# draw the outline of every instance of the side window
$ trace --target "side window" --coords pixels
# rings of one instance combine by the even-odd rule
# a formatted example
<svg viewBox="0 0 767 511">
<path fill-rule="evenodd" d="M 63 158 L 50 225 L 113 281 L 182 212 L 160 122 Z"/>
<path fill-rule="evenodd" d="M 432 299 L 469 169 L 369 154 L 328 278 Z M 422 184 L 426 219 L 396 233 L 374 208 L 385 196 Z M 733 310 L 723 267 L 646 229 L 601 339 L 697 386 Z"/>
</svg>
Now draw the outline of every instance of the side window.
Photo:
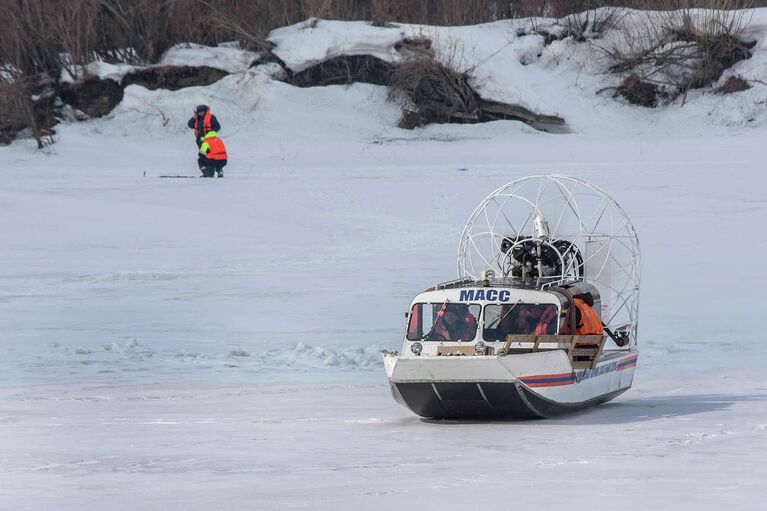
<svg viewBox="0 0 767 511">
<path fill-rule="evenodd" d="M 504 341 L 507 335 L 552 335 L 556 333 L 559 317 L 558 308 L 551 304 L 520 304 L 490 305 L 485 306 L 483 338 L 487 341 Z"/>
<path fill-rule="evenodd" d="M 421 338 L 423 334 L 422 319 L 422 308 L 423 304 L 414 304 L 410 312 L 407 333 L 407 340 L 417 340 Z"/>
</svg>

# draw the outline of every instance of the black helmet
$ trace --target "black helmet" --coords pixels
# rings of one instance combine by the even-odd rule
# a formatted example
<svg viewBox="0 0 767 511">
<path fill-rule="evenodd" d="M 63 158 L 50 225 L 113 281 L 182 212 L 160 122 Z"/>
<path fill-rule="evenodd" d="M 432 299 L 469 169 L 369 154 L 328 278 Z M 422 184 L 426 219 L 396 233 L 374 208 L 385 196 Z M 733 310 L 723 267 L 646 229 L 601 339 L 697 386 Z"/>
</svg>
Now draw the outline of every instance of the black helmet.
<svg viewBox="0 0 767 511">
<path fill-rule="evenodd" d="M 198 114 L 199 113 L 207 112 L 209 108 L 207 105 L 198 105 L 195 110 Z"/>
</svg>

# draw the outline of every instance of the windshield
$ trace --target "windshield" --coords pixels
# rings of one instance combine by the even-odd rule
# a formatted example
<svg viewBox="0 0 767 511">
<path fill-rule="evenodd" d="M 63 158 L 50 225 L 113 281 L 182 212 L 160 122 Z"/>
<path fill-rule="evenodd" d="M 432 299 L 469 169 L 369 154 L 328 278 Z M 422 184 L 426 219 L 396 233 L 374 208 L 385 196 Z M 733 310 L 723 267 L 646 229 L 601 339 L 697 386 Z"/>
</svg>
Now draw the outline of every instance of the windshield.
<svg viewBox="0 0 767 511">
<path fill-rule="evenodd" d="M 485 306 L 483 337 L 484 341 L 504 341 L 507 335 L 555 335 L 558 325 L 558 308 L 552 304 L 536 304 L 516 303 L 518 304 L 490 305 Z"/>
<path fill-rule="evenodd" d="M 481 308 L 480 304 L 442 303 L 419 303 L 414 305 L 410 313 L 407 334 L 407 340 L 465 341 L 474 339 L 476 334 L 477 322 Z"/>
</svg>

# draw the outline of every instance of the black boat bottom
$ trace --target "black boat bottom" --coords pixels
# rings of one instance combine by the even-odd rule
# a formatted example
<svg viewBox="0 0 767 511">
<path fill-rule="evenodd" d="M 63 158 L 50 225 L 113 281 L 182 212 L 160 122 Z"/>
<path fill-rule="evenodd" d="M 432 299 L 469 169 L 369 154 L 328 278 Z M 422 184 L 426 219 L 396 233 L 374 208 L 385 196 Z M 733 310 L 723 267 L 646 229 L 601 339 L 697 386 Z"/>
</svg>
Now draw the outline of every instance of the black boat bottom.
<svg viewBox="0 0 767 511">
<path fill-rule="evenodd" d="M 548 399 L 532 391 L 520 383 L 498 383 L 446 382 L 420 383 L 391 383 L 391 389 L 394 397 L 418 415 L 427 418 L 450 419 L 514 419 L 551 418 L 609 401 L 629 388 L 625 388 L 578 403 L 559 403 Z"/>
</svg>

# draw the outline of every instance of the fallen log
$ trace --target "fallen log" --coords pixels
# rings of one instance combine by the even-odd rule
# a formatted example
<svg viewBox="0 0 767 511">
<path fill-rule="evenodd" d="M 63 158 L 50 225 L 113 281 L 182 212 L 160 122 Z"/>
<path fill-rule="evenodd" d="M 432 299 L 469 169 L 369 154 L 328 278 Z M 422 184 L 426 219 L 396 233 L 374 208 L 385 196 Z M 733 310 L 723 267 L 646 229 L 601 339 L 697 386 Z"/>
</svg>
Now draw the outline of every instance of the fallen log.
<svg viewBox="0 0 767 511">
<path fill-rule="evenodd" d="M 480 113 L 480 118 L 487 116 L 491 116 L 497 119 L 513 119 L 523 121 L 527 123 L 548 124 L 560 126 L 565 125 L 565 120 L 561 117 L 553 115 L 539 114 L 519 105 L 502 103 L 497 101 L 487 100 L 481 98 L 478 100 Z"/>
</svg>

